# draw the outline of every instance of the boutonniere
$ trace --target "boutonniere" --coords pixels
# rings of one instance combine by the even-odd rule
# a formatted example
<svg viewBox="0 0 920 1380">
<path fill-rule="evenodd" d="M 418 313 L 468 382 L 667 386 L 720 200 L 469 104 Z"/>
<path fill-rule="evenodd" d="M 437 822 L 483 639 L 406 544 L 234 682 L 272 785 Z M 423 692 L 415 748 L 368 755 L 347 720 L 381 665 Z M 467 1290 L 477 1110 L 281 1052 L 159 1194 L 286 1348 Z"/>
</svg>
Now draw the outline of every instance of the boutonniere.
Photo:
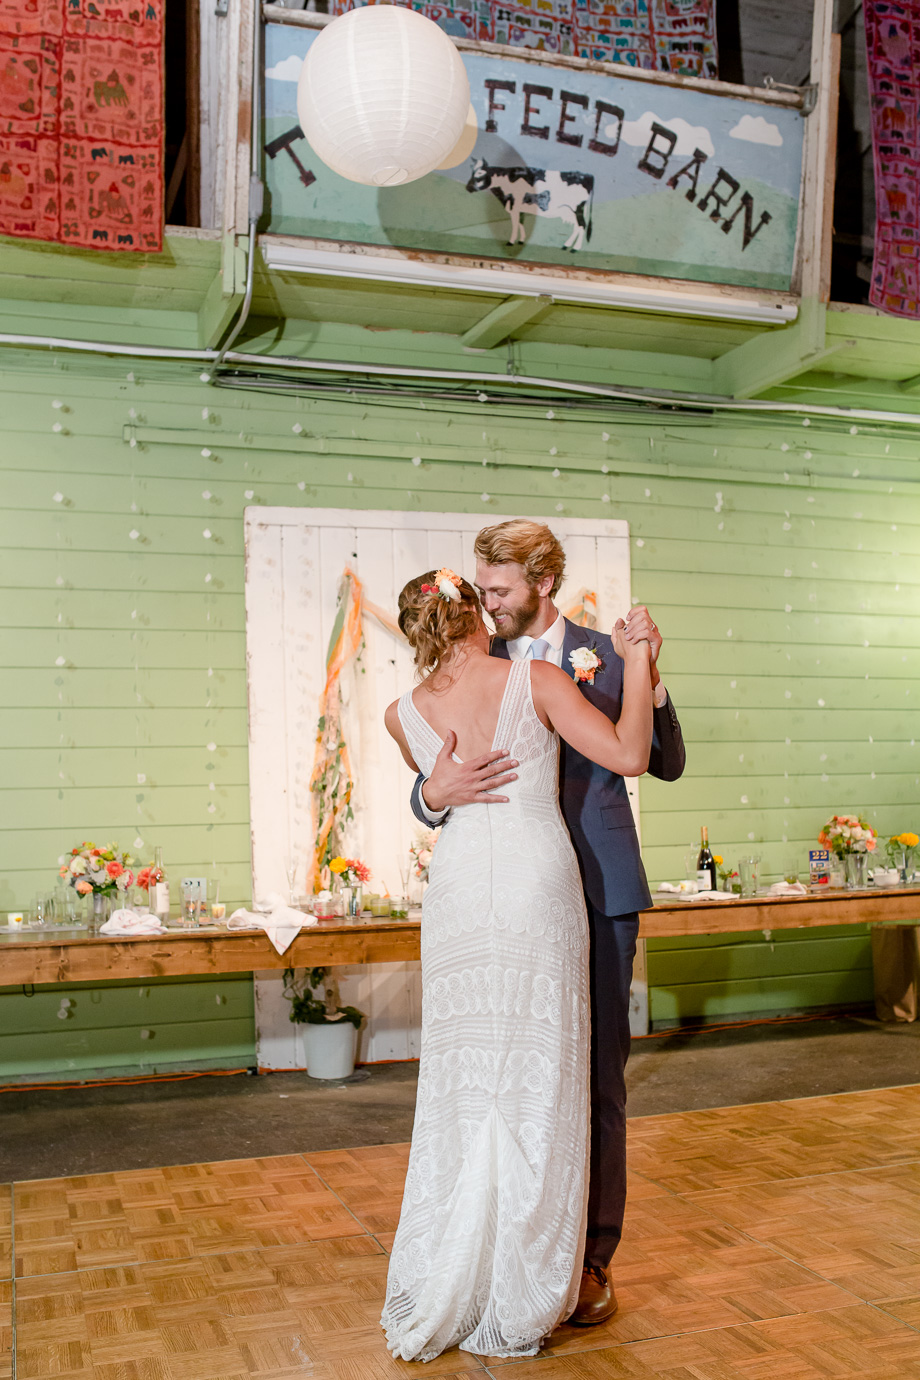
<svg viewBox="0 0 920 1380">
<path fill-rule="evenodd" d="M 593 684 L 596 672 L 603 668 L 604 663 L 596 652 L 596 646 L 586 647 L 577 648 L 570 653 L 569 660 L 574 670 L 574 678 L 576 682 Z"/>
</svg>

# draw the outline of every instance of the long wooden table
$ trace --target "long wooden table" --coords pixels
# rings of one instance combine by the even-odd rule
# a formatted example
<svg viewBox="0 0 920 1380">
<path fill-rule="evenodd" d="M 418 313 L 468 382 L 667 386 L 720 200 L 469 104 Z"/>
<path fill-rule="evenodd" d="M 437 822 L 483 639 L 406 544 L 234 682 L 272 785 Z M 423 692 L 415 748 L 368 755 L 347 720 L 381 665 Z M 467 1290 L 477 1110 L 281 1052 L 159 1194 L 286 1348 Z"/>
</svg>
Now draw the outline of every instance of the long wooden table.
<svg viewBox="0 0 920 1380">
<path fill-rule="evenodd" d="M 820 889 L 803 896 L 761 896 L 743 899 L 739 897 L 724 902 L 666 901 L 656 899 L 654 909 L 640 914 L 640 937 L 650 938 L 818 927 L 832 925 L 893 923 L 898 924 L 920 923 L 920 886 L 900 887 L 887 889 L 869 888 L 864 890 Z"/>
<path fill-rule="evenodd" d="M 0 935 L 0 986 L 28 983 L 65 983 L 120 979 L 238 973 L 275 969 L 403 961 L 420 958 L 420 918 L 399 920 L 374 920 L 332 925 L 325 923 L 303 930 L 283 955 L 279 955 L 264 932 L 205 929 L 194 931 L 171 930 L 160 936 L 116 937 L 54 929 Z"/>
<path fill-rule="evenodd" d="M 282 956 L 278 954 L 263 932 L 216 929 L 193 931 L 172 930 L 158 937 L 118 938 L 51 928 L 44 931 L 0 932 L 0 986 L 248 972 L 271 969 L 417 960 L 420 955 L 420 920 L 417 915 L 404 920 L 363 920 L 347 924 L 326 922 L 304 930 Z M 888 890 L 829 891 L 798 897 L 761 897 L 720 902 L 659 901 L 640 916 L 640 937 L 651 938 L 803 928 L 849 924 L 920 923 L 920 887 L 899 887 Z"/>
</svg>

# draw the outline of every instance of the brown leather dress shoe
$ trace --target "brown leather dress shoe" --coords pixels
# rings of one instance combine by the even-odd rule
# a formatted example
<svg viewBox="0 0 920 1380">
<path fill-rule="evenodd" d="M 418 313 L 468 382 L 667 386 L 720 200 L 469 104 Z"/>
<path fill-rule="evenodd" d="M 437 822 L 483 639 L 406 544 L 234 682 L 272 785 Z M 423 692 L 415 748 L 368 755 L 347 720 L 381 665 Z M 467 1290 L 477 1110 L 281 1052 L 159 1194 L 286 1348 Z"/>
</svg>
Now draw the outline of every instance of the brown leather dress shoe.
<svg viewBox="0 0 920 1380">
<path fill-rule="evenodd" d="M 610 1319 L 617 1312 L 618 1305 L 614 1289 L 604 1269 L 598 1266 L 586 1265 L 583 1269 L 577 1306 L 568 1321 L 572 1325 L 585 1327 L 600 1324 Z"/>
</svg>

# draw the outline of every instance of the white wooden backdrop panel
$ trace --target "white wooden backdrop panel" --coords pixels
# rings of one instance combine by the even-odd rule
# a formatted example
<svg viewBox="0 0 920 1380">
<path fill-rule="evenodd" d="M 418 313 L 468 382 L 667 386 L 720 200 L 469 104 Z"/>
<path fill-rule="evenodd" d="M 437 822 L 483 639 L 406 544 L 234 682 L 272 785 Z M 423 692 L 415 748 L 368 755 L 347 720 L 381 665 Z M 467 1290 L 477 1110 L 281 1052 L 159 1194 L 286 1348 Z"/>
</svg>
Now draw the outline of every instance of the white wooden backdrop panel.
<svg viewBox="0 0 920 1380">
<path fill-rule="evenodd" d="M 395 613 L 398 592 L 413 575 L 446 564 L 471 575 L 474 571 L 473 542 L 483 523 L 480 516 L 410 512 L 258 507 L 245 510 L 246 593 L 253 896 L 257 903 L 273 891 L 286 893 L 288 862 L 297 864 L 297 889 L 304 890 L 313 831 L 309 790 L 319 701 L 325 678 L 325 655 L 336 609 L 339 580 L 346 564 L 362 579 L 367 599 Z M 375 886 L 400 891 L 399 869 L 417 828 L 408 803 L 412 780 L 383 724 L 383 709 L 414 681 L 409 649 L 371 618 L 364 618 L 365 652 L 343 677 L 343 719 L 356 785 L 348 852 L 368 860 Z M 417 962 L 340 968 L 342 999 L 368 1012 L 358 1057 L 368 1062 L 418 1057 L 421 981 Z M 628 530 L 626 522 L 553 519 L 551 525 L 566 546 L 567 578 L 558 598 L 561 607 L 583 587 L 597 591 L 599 627 L 606 629 L 631 606 Z M 260 1068 L 305 1067 L 277 971 L 255 974 L 257 1052 Z M 644 945 L 636 961 L 631 1019 L 636 1032 L 648 1029 Z M 627 783 L 638 825 L 637 783 Z"/>
</svg>

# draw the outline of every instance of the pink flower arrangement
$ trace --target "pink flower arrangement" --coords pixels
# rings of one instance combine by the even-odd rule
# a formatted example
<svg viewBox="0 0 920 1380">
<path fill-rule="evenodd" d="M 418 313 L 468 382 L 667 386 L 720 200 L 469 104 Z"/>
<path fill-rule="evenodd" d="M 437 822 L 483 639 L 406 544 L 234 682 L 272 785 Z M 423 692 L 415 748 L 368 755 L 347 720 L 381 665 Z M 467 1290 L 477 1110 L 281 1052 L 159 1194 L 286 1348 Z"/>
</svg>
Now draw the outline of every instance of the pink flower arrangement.
<svg viewBox="0 0 920 1380">
<path fill-rule="evenodd" d="M 435 844 L 439 835 L 439 830 L 433 830 L 423 829 L 418 832 L 415 840 L 410 846 L 410 856 L 412 869 L 416 878 L 422 881 L 427 881 L 429 876 L 429 870 Z"/>
<path fill-rule="evenodd" d="M 860 816 L 834 815 L 824 826 L 818 837 L 818 842 L 825 848 L 831 849 L 839 858 L 851 853 L 873 853 L 877 847 L 877 831 Z"/>
<path fill-rule="evenodd" d="M 70 855 L 60 858 L 59 875 L 82 896 L 97 892 L 112 895 L 125 892 L 134 882 L 134 875 L 129 866 L 133 859 L 127 852 L 120 852 L 115 844 L 102 848 L 97 847 L 91 842 L 85 840 L 81 847 L 72 849 Z"/>
</svg>

